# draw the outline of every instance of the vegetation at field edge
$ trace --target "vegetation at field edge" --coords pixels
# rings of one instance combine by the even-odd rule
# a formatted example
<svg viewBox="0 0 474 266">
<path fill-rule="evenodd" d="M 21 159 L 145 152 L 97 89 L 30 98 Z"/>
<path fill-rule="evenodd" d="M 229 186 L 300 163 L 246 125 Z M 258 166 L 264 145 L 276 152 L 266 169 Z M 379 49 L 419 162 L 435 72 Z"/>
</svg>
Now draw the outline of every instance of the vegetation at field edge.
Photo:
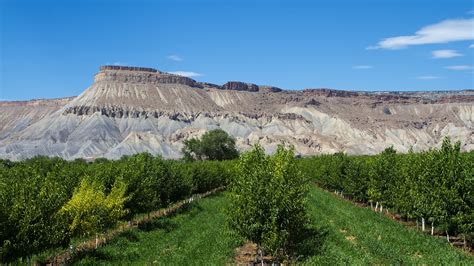
<svg viewBox="0 0 474 266">
<path fill-rule="evenodd" d="M 425 264 L 429 265 L 444 264 L 460 264 L 469 265 L 474 263 L 474 257 L 463 252 L 453 247 L 444 239 L 440 239 L 420 233 L 386 217 L 382 214 L 373 211 L 369 208 L 362 208 L 348 201 L 342 199 L 314 185 L 310 190 L 308 202 L 308 213 L 313 222 L 313 226 L 326 233 L 326 237 L 322 243 L 318 254 L 305 260 L 303 264 L 314 265 L 324 265 L 345 264 L 356 265 L 379 264 Z"/>
<path fill-rule="evenodd" d="M 309 251 L 310 255 L 300 262 L 307 265 L 378 264 L 458 264 L 470 265 L 474 263 L 474 258 L 454 248 L 443 239 L 439 239 L 420 233 L 369 209 L 359 207 L 313 185 L 309 190 L 307 205 L 308 215 L 312 222 L 312 226 L 319 230 L 319 242 Z M 230 206 L 230 202 L 222 193 L 196 202 L 173 216 L 156 220 L 148 225 L 131 231 L 113 240 L 106 245 L 77 259 L 75 263 L 80 265 L 115 264 L 134 264 L 139 265 L 156 263 L 162 265 L 222 265 L 233 262 L 235 248 L 243 244 L 244 240 L 234 233 L 226 226 L 224 210 Z"/>
<path fill-rule="evenodd" d="M 189 205 L 172 216 L 154 220 L 138 228 L 128 231 L 97 250 L 83 255 L 76 260 L 74 264 L 83 265 L 110 264 L 127 264 L 140 265 L 157 263 L 161 265 L 223 265 L 232 260 L 235 248 L 243 243 L 243 239 L 232 233 L 225 225 L 225 217 L 223 209 L 227 207 L 229 203 L 226 197 L 221 193 L 215 196 L 211 196 Z"/>
</svg>

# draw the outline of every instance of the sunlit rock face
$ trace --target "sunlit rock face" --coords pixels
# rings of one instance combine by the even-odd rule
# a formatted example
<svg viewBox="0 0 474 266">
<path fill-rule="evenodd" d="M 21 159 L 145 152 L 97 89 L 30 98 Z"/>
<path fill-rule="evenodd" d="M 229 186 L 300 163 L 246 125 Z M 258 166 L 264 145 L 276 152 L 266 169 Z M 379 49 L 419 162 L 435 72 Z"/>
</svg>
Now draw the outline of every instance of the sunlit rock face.
<svg viewBox="0 0 474 266">
<path fill-rule="evenodd" d="M 271 154 L 280 143 L 292 144 L 300 155 L 310 155 L 343 151 L 350 154 L 375 154 L 392 145 L 400 152 L 406 152 L 411 148 L 416 151 L 438 146 L 445 135 L 462 142 L 462 150 L 472 150 L 474 146 L 474 91 L 470 90 L 456 92 L 368 93 L 324 89 L 286 90 L 271 86 L 260 86 L 256 84 L 232 81 L 222 85 L 201 82 L 149 68 L 131 67 L 103 66 L 96 75 L 93 84 L 77 97 L 19 102 L 0 102 L 0 158 L 19 160 L 38 155 L 60 156 L 67 159 L 104 157 L 115 159 L 125 155 L 141 152 L 148 152 L 168 158 L 180 158 L 183 140 L 201 136 L 205 131 L 221 128 L 236 138 L 238 147 L 244 151 L 257 141 Z"/>
</svg>

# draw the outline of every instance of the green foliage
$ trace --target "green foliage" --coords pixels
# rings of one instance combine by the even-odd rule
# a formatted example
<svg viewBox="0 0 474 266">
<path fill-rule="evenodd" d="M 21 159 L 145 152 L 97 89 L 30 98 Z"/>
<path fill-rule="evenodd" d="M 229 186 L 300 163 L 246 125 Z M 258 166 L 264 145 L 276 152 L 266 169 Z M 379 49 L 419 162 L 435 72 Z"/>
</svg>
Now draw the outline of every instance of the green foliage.
<svg viewBox="0 0 474 266">
<path fill-rule="evenodd" d="M 313 177 L 322 187 L 340 192 L 344 195 L 360 201 L 376 202 L 397 212 L 404 217 L 409 218 L 424 219 L 429 223 L 434 225 L 450 234 L 463 234 L 472 244 L 474 225 L 474 152 L 460 153 L 460 142 L 452 144 L 449 138 L 445 138 L 440 149 L 435 149 L 416 154 L 411 151 L 407 154 L 400 155 L 391 147 L 376 156 L 365 156 L 351 157 L 340 154 L 328 155 L 302 159 L 299 163 L 304 172 Z"/>
<path fill-rule="evenodd" d="M 235 229 L 238 234 L 262 247 L 267 252 L 281 259 L 287 259 L 294 254 L 298 241 L 302 239 L 308 220 L 305 211 L 305 200 L 308 184 L 299 170 L 295 161 L 293 148 L 286 149 L 281 144 L 274 155 L 268 157 L 261 146 L 257 145 L 250 151 L 242 154 L 238 164 L 236 176 L 231 185 L 229 196 L 231 200 L 231 205 L 228 211 L 228 222 L 231 228 Z"/>
<path fill-rule="evenodd" d="M 124 208 L 126 187 L 124 183 L 117 180 L 110 191 L 109 195 L 105 195 L 103 187 L 96 182 L 83 179 L 71 198 L 62 208 L 60 212 L 62 214 L 70 220 L 69 225 L 69 229 L 72 235 L 87 236 L 103 231 L 104 229 L 113 225 L 128 212 Z"/>
<path fill-rule="evenodd" d="M 316 240 L 307 257 L 301 259 L 297 265 L 395 265 L 401 264 L 414 265 L 473 265 L 474 257 L 455 249 L 445 241 L 422 234 L 364 208 L 360 208 L 349 202 L 338 199 L 321 189 L 311 186 L 308 195 L 308 213 L 314 227 L 319 228 L 319 234 L 312 237 Z M 170 265 L 235 265 L 236 247 L 241 246 L 244 240 L 232 232 L 225 222 L 225 216 L 222 210 L 230 208 L 230 201 L 223 195 L 217 195 L 199 201 L 174 215 L 156 220 L 145 226 L 120 235 L 95 251 L 81 256 L 71 264 L 78 265 L 143 265 L 147 264 Z"/>
<path fill-rule="evenodd" d="M 453 144 L 446 138 L 440 148 L 420 153 L 397 154 L 392 147 L 375 156 L 349 156 L 342 153 L 295 160 L 293 150 L 279 147 L 275 156 L 266 156 L 260 146 L 242 155 L 239 161 L 203 161 L 191 162 L 166 160 L 146 154 L 127 156 L 117 161 L 101 159 L 88 163 L 83 160 L 67 161 L 57 158 L 37 157 L 21 162 L 0 161 L 0 262 L 12 262 L 17 258 L 30 256 L 50 248 L 66 247 L 73 238 L 104 231 L 120 220 L 129 219 L 136 214 L 158 209 L 196 193 L 200 193 L 231 183 L 231 203 L 229 224 L 244 237 L 257 243 L 268 252 L 281 258 L 294 256 L 297 244 L 306 232 L 307 217 L 304 208 L 307 185 L 301 172 L 313 178 L 320 186 L 356 200 L 378 202 L 407 218 L 422 218 L 450 234 L 462 234 L 471 244 L 474 236 L 474 152 L 460 153 L 460 143 Z M 205 155 L 201 159 L 212 158 Z"/>
<path fill-rule="evenodd" d="M 168 203 L 166 196 L 168 191 L 167 190 L 169 184 L 166 180 L 166 178 L 163 160 L 160 157 L 154 158 L 149 153 L 145 153 L 120 159 L 118 176 L 121 176 L 127 187 L 127 194 L 129 198 L 126 202 L 125 207 L 131 211 L 131 215 L 146 212 L 164 206 Z"/>
<path fill-rule="evenodd" d="M 203 162 L 190 162 L 170 161 L 147 154 L 139 154 L 132 156 L 127 156 L 117 161 L 100 159 L 88 164 L 84 160 L 66 161 L 57 158 L 37 157 L 21 162 L 0 161 L 0 262 L 10 262 L 21 257 L 27 257 L 51 248 L 67 247 L 72 238 L 85 236 L 106 230 L 121 220 L 128 219 L 139 213 L 144 213 L 161 208 L 196 193 L 204 192 L 227 184 L 231 178 L 234 161 L 220 162 L 207 161 Z"/>
<path fill-rule="evenodd" d="M 378 202 L 385 205 L 387 202 L 390 203 L 392 199 L 392 195 L 393 189 L 396 185 L 399 174 L 397 172 L 397 161 L 396 152 L 393 147 L 389 147 L 382 152 L 379 156 L 377 156 L 371 167 L 369 171 L 369 182 L 368 189 L 367 193 L 370 201 L 374 202 Z"/>
<path fill-rule="evenodd" d="M 185 160 L 189 161 L 198 160 L 231 160 L 236 158 L 240 155 L 235 147 L 235 139 L 230 136 L 223 130 L 219 129 L 215 129 L 207 132 L 199 139 L 190 139 L 184 141 L 184 145 L 183 151 Z"/>
<path fill-rule="evenodd" d="M 78 180 L 78 176 L 82 173 L 84 164 L 78 163 L 69 163 L 57 158 L 36 157 L 21 163 L 16 163 L 11 167 L 0 171 L 0 205 L 1 213 L 0 228 L 2 228 L 0 257 L 4 261 L 16 256 L 28 256 L 49 247 L 64 246 L 70 241 L 67 232 L 67 224 L 58 213 L 59 208 L 70 198 Z"/>
</svg>

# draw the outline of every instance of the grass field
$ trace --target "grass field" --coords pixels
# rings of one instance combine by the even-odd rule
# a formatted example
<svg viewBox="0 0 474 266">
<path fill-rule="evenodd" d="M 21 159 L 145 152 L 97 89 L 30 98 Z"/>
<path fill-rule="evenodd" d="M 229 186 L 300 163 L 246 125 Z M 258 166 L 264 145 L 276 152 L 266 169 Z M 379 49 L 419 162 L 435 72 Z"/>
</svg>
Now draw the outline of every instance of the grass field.
<svg viewBox="0 0 474 266">
<path fill-rule="evenodd" d="M 452 264 L 474 264 L 474 258 L 455 249 L 443 240 L 419 233 L 368 209 L 358 207 L 314 186 L 309 193 L 309 213 L 314 224 L 320 231 L 320 242 L 312 251 L 312 255 L 304 259 L 302 263 L 311 264 Z M 235 248 L 243 243 L 243 240 L 231 234 L 225 225 L 225 217 L 222 211 L 229 203 L 222 193 L 213 197 L 203 199 L 171 217 L 160 219 L 141 228 L 132 230 L 115 239 L 107 245 L 92 253 L 81 255 L 76 262 L 80 264 L 158 264 L 181 265 L 189 264 L 200 265 L 222 265 L 232 261 Z"/>
<path fill-rule="evenodd" d="M 131 230 L 114 239 L 105 246 L 92 253 L 82 255 L 76 263 L 84 265 L 99 264 L 143 265 L 156 263 L 170 265 L 224 265 L 229 259 L 233 257 L 234 249 L 243 243 L 242 239 L 232 235 L 225 225 L 225 217 L 223 210 L 228 204 L 227 199 L 221 194 L 203 199 L 188 206 L 172 216 L 158 219 L 140 228 Z"/>
<path fill-rule="evenodd" d="M 474 258 L 461 252 L 448 244 L 446 240 L 435 238 L 405 227 L 401 224 L 385 217 L 366 208 L 360 208 L 351 203 L 341 199 L 319 188 L 313 188 L 309 194 L 310 207 L 309 211 L 314 223 L 322 230 L 327 232 L 323 247 L 319 254 L 305 260 L 309 264 L 426 264 L 430 265 L 437 264 L 474 264 Z"/>
</svg>

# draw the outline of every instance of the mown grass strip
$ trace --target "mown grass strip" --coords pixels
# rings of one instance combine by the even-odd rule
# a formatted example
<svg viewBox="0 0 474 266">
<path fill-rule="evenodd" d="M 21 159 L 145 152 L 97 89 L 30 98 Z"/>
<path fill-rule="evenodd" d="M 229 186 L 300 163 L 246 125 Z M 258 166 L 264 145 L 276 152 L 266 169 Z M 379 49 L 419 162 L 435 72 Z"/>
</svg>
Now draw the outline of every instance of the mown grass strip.
<svg viewBox="0 0 474 266">
<path fill-rule="evenodd" d="M 136 227 L 149 223 L 153 220 L 173 214 L 183 208 L 197 200 L 207 197 L 224 189 L 224 187 L 220 187 L 204 193 L 194 195 L 184 200 L 172 204 L 167 208 L 158 210 L 135 218 L 127 224 L 121 224 L 105 233 L 93 238 L 83 241 L 71 250 L 67 250 L 55 255 L 46 261 L 47 264 L 58 265 L 62 265 L 74 259 L 74 256 L 79 256 L 83 253 L 89 253 L 95 249 L 106 244 L 107 242 L 124 233 Z"/>
<path fill-rule="evenodd" d="M 305 260 L 308 264 L 427 264 L 474 264 L 474 258 L 456 249 L 444 240 L 435 238 L 420 233 L 386 217 L 382 214 L 374 212 L 367 208 L 361 208 L 348 201 L 339 198 L 332 194 L 314 186 L 309 192 L 309 213 L 315 225 L 322 231 L 326 232 L 326 237 L 319 253 Z"/>
<path fill-rule="evenodd" d="M 456 249 L 444 240 L 425 235 L 413 229 L 407 228 L 401 224 L 369 209 L 359 207 L 317 187 L 311 187 L 308 197 L 308 211 L 314 225 L 320 232 L 320 242 L 311 249 L 310 256 L 302 259 L 301 263 L 308 265 L 338 265 L 347 264 L 354 265 L 377 264 L 418 264 L 437 265 L 441 264 L 474 265 L 474 258 Z M 226 226 L 224 210 L 230 205 L 222 192 L 189 205 L 171 216 L 157 219 L 119 235 L 106 245 L 88 253 L 84 253 L 73 262 L 80 265 L 125 264 L 139 265 L 148 264 L 171 265 L 225 265 L 233 262 L 236 248 L 244 243 L 244 240 L 238 237 Z"/>
<path fill-rule="evenodd" d="M 228 200 L 220 193 L 191 204 L 177 211 L 174 215 L 153 220 L 116 237 L 106 245 L 94 251 L 82 254 L 74 263 L 81 265 L 113 264 L 132 265 L 156 264 L 163 265 L 224 265 L 232 261 L 235 248 L 243 244 L 243 239 L 236 236 L 226 227 L 224 210 L 228 205 Z"/>
</svg>

